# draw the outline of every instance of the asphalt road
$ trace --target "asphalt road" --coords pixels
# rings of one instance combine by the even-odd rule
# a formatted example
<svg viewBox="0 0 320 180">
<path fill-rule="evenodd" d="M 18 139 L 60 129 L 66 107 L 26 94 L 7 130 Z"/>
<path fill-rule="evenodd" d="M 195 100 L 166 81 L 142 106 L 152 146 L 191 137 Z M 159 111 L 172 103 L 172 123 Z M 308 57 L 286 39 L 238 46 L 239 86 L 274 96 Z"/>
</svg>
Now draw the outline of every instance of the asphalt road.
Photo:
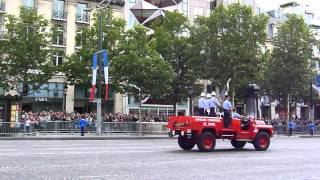
<svg viewBox="0 0 320 180">
<path fill-rule="evenodd" d="M 254 151 L 252 144 L 247 144 L 243 150 L 234 150 L 228 141 L 217 140 L 216 152 L 204 153 L 199 152 L 195 147 L 191 152 L 180 150 L 175 139 L 141 140 L 106 140 L 61 141 L 57 140 L 47 141 L 23 140 L 25 141 L 0 141 L 0 180 L 11 179 L 31 180 L 42 179 L 117 179 L 121 180 L 130 179 L 140 180 L 144 179 L 149 180 L 159 179 L 163 180 L 168 179 L 195 179 L 199 180 L 206 179 L 220 179 L 224 180 L 231 179 L 260 179 L 303 180 L 320 179 L 320 139 L 316 138 L 312 139 L 306 139 L 295 137 L 275 137 L 272 140 L 269 150 L 265 152 Z"/>
</svg>

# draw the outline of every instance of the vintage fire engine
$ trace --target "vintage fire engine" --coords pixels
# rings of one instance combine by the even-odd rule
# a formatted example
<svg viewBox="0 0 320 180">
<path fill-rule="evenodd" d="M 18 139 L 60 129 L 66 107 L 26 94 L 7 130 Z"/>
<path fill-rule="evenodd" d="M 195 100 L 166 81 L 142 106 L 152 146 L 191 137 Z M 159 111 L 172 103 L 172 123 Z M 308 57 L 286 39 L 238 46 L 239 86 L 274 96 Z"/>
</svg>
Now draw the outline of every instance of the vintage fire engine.
<svg viewBox="0 0 320 180">
<path fill-rule="evenodd" d="M 270 144 L 270 138 L 273 134 L 273 130 L 271 125 L 266 125 L 264 121 L 246 118 L 233 118 L 231 124 L 231 128 L 224 128 L 223 122 L 223 118 L 219 117 L 191 116 L 170 116 L 168 124 L 169 136 L 173 136 L 178 135 L 178 143 L 181 148 L 185 150 L 190 150 L 197 144 L 198 150 L 205 152 L 213 151 L 215 147 L 216 143 L 216 139 L 224 139 L 231 140 L 231 145 L 235 148 L 239 149 L 244 147 L 247 142 L 252 143 L 254 147 L 257 151 L 263 151 L 267 150 Z"/>
</svg>

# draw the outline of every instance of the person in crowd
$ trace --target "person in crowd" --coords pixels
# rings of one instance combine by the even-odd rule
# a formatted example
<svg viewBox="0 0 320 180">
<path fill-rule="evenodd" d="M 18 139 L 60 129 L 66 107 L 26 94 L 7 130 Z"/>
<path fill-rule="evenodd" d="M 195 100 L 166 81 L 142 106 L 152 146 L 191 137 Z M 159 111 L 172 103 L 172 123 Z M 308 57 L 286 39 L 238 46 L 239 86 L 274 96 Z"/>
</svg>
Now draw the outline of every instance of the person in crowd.
<svg viewBox="0 0 320 180">
<path fill-rule="evenodd" d="M 201 96 L 199 100 L 198 101 L 199 112 L 199 116 L 204 116 L 205 114 L 205 101 L 206 101 L 205 97 L 205 93 L 203 91 L 200 96 Z"/>
<path fill-rule="evenodd" d="M 217 98 L 216 99 L 216 94 L 213 90 L 212 94 L 212 98 L 211 96 L 209 103 L 210 109 L 210 115 L 208 116 L 212 117 L 216 117 L 216 113 L 218 108 L 220 105 L 220 104 Z"/>
<path fill-rule="evenodd" d="M 225 99 L 223 103 L 223 114 L 224 126 L 225 128 L 229 128 L 229 126 L 231 122 L 231 118 L 230 118 L 232 107 L 232 105 L 230 101 L 230 97 L 227 95 L 225 95 Z"/>
<path fill-rule="evenodd" d="M 315 135 L 314 134 L 314 131 L 315 125 L 312 121 L 309 121 L 308 126 L 309 131 L 311 136 Z"/>
<path fill-rule="evenodd" d="M 29 118 L 27 116 L 25 123 L 25 133 L 29 134 L 30 132 L 30 126 L 31 122 Z"/>
<path fill-rule="evenodd" d="M 294 130 L 294 126 L 295 126 L 293 121 L 291 119 L 288 124 L 289 134 L 287 135 L 292 136 L 293 130 Z"/>
<path fill-rule="evenodd" d="M 81 119 L 79 119 L 79 125 L 81 132 L 81 136 L 84 136 L 85 130 L 86 124 L 87 126 L 87 121 L 85 115 L 82 115 Z"/>
</svg>

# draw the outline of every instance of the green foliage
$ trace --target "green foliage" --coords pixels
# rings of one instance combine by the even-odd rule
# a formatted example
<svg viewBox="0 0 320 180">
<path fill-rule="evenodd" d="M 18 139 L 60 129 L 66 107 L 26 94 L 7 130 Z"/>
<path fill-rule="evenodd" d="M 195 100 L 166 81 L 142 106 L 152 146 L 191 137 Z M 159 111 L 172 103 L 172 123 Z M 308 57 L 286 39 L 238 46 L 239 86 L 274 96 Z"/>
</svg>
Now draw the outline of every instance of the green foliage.
<svg viewBox="0 0 320 180">
<path fill-rule="evenodd" d="M 18 84 L 33 85 L 35 89 L 49 80 L 55 71 L 52 65 L 51 57 L 54 50 L 51 46 L 51 42 L 52 32 L 48 31 L 48 22 L 44 17 L 37 15 L 37 12 L 28 8 L 21 8 L 19 18 L 12 15 L 5 15 L 7 22 L 6 26 L 7 32 L 2 40 L 0 40 L 0 53 L 3 57 L 0 62 L 0 74 L 2 78 L 2 83 L 6 88 L 17 89 Z"/>
<path fill-rule="evenodd" d="M 109 75 L 111 78 L 111 90 L 117 92 L 131 92 L 137 94 L 136 90 L 122 84 L 133 84 L 141 88 L 143 95 L 150 95 L 157 99 L 166 93 L 170 87 L 168 87 L 168 82 L 170 81 L 171 69 L 160 57 L 160 55 L 156 52 L 154 43 L 149 42 L 150 37 L 147 35 L 146 28 L 138 27 L 128 31 L 125 30 L 125 20 L 114 18 L 110 10 L 102 10 L 102 24 L 103 40 L 102 47 L 108 51 L 110 63 L 109 66 Z M 81 33 L 76 38 L 77 43 L 81 45 L 80 51 L 70 56 L 67 62 L 63 65 L 61 70 L 65 73 L 69 84 L 73 84 L 85 87 L 91 86 L 92 60 L 92 55 L 98 50 L 99 18 L 99 12 L 95 14 L 94 20 L 94 24 L 92 27 L 84 28 Z"/>
<path fill-rule="evenodd" d="M 203 78 L 212 80 L 214 84 L 220 87 L 223 87 L 229 78 L 233 78 L 230 84 L 232 90 L 238 91 L 247 85 L 251 82 L 257 82 L 261 77 L 261 72 L 263 68 L 263 54 L 261 51 L 261 47 L 264 43 L 266 39 L 266 26 L 268 18 L 264 15 L 253 15 L 251 7 L 238 4 L 233 4 L 227 7 L 220 6 L 212 12 L 209 17 L 201 17 L 196 20 L 195 27 L 191 34 L 198 42 L 200 58 L 204 61 L 205 66 L 202 68 L 204 69 Z"/>
<path fill-rule="evenodd" d="M 311 32 L 309 28 L 304 22 L 303 18 L 296 15 L 289 15 L 287 21 L 283 23 L 278 31 L 277 35 L 274 39 L 274 48 L 267 66 L 266 76 L 267 80 L 266 87 L 270 93 L 270 94 L 283 100 L 286 105 L 288 93 L 293 97 L 301 97 L 307 95 L 308 86 L 310 81 L 315 77 L 315 62 L 316 60 L 313 55 L 313 48 L 316 42 L 314 35 Z"/>
<path fill-rule="evenodd" d="M 135 28 L 131 29 L 126 33 L 126 37 L 124 42 L 120 44 L 120 48 L 122 51 L 114 60 L 112 64 L 112 70 L 113 74 L 112 77 L 113 83 L 118 84 L 119 92 L 132 92 L 138 94 L 136 89 L 132 89 L 128 84 L 132 84 L 138 86 L 141 90 L 142 95 L 150 95 L 154 98 L 158 98 L 167 93 L 170 92 L 170 88 L 169 84 L 171 79 L 172 71 L 169 64 L 161 59 L 159 53 L 154 49 L 155 45 L 153 42 L 149 41 L 150 37 L 147 33 L 147 29 L 141 26 L 136 26 Z"/>
<path fill-rule="evenodd" d="M 193 49 L 195 44 L 192 44 L 192 40 L 189 36 L 190 28 L 189 22 L 185 16 L 177 12 L 166 12 L 166 16 L 164 17 L 162 21 L 155 22 L 152 27 L 155 30 L 152 41 L 156 41 L 156 49 L 161 55 L 164 60 L 169 63 L 173 71 L 172 80 L 170 84 L 172 91 L 165 96 L 169 103 L 175 104 L 182 101 L 187 99 L 188 97 L 192 96 L 188 90 L 189 89 L 195 89 L 195 82 L 199 79 L 201 72 L 201 62 L 197 55 Z"/>
</svg>

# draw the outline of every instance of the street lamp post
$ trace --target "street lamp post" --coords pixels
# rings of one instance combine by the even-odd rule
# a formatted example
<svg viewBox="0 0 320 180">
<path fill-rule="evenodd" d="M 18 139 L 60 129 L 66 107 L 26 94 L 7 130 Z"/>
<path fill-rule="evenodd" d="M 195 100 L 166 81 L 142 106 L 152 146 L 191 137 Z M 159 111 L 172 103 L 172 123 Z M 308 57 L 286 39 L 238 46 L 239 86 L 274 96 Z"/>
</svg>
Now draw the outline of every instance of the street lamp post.
<svg viewBox="0 0 320 180">
<path fill-rule="evenodd" d="M 313 123 L 314 119 L 314 115 L 313 102 L 313 97 L 312 86 L 312 82 L 310 82 L 309 89 L 309 121 L 310 119 Z"/>
<path fill-rule="evenodd" d="M 101 55 L 102 49 L 102 42 L 103 38 L 102 25 L 102 12 L 101 10 L 107 8 L 111 1 L 109 0 L 106 6 L 102 6 L 102 4 L 107 0 L 102 0 L 96 7 L 97 10 L 100 10 L 99 14 L 99 24 L 98 31 L 99 29 L 98 40 L 98 61 L 97 80 L 97 102 L 96 100 L 97 106 L 97 112 L 96 133 L 97 135 L 101 135 L 102 131 L 101 129 L 102 123 L 102 117 L 101 104 L 102 106 L 101 99 L 101 85 L 102 81 L 101 74 L 101 67 L 102 53 Z"/>
<path fill-rule="evenodd" d="M 65 113 L 66 109 L 66 99 L 67 91 L 68 87 L 67 84 L 64 84 L 64 90 L 63 103 L 63 110 Z"/>
</svg>

